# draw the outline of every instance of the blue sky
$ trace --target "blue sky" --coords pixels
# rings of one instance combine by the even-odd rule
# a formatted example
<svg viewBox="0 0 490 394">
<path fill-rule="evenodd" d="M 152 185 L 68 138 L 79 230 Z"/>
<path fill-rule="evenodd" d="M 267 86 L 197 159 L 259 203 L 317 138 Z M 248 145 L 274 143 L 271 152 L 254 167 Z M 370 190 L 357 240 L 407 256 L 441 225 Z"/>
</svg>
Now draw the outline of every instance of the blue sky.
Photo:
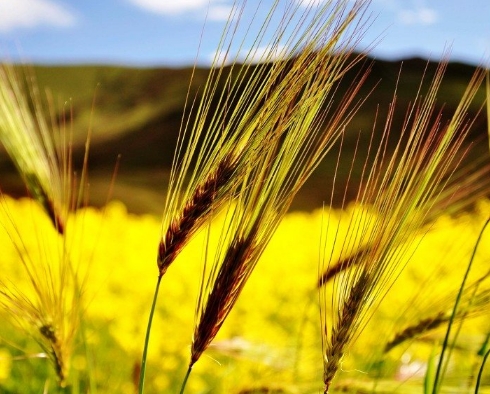
<svg viewBox="0 0 490 394">
<path fill-rule="evenodd" d="M 0 0 L 0 55 L 3 59 L 39 63 L 95 63 L 152 66 L 158 65 L 177 66 L 193 64 L 201 41 L 199 63 L 209 62 L 216 48 L 222 30 L 234 0 Z M 360 44 L 360 50 L 381 38 L 371 53 L 378 58 L 395 59 L 410 56 L 422 56 L 438 60 L 448 44 L 452 47 L 450 59 L 477 64 L 490 60 L 490 0 L 372 0 L 370 6 L 371 26 Z M 272 0 L 248 0 L 253 7 L 260 3 L 258 18 L 265 15 Z M 205 20 L 204 38 L 200 40 Z M 288 0 L 299 3 L 309 0 Z M 312 0 L 318 3 L 326 0 Z"/>
</svg>

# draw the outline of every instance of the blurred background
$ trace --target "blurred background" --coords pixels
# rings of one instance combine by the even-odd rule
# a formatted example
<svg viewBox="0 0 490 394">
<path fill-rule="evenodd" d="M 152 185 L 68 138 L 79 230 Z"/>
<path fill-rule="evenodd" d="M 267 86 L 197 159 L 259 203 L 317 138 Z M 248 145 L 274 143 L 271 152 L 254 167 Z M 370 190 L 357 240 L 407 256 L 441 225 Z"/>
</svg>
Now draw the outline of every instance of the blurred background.
<svg viewBox="0 0 490 394">
<path fill-rule="evenodd" d="M 91 202 L 95 205 L 104 205 L 108 194 L 108 184 L 120 153 L 120 167 L 112 197 L 123 201 L 131 212 L 161 213 L 172 154 L 179 128 L 193 64 L 199 65 L 190 88 L 192 93 L 197 95 L 217 50 L 222 31 L 234 10 L 233 0 L 110 0 L 102 2 L 94 0 L 79 1 L 43 0 L 3 0 L 0 4 L 0 54 L 2 61 L 35 66 L 26 68 L 34 75 L 43 97 L 49 92 L 51 110 L 60 125 L 67 117 L 73 124 L 75 157 L 80 157 L 88 128 L 92 126 L 93 134 L 90 162 Z M 382 120 L 395 88 L 402 58 L 404 62 L 398 91 L 399 117 L 393 124 L 401 124 L 404 114 L 403 107 L 413 100 L 428 60 L 432 61 L 427 72 L 427 81 L 448 47 L 451 63 L 442 90 L 441 106 L 445 104 L 448 115 L 457 104 L 475 66 L 487 63 L 490 56 L 490 3 L 485 0 L 473 0 L 462 5 L 456 1 L 392 0 L 372 0 L 367 17 L 366 33 L 356 44 L 356 51 L 366 51 L 377 60 L 362 94 L 378 86 L 351 124 L 344 149 L 353 147 L 360 130 L 371 131 L 374 120 L 375 106 L 379 105 Z M 330 195 L 333 158 L 327 157 L 296 200 L 292 209 L 308 210 L 320 206 Z M 0 177 L 3 191 L 14 196 L 26 195 L 26 191 L 5 154 L 0 151 Z M 274 0 L 249 1 L 239 19 L 261 21 Z M 251 46 L 253 34 L 249 35 L 240 48 L 231 54 L 240 60 Z M 289 3 L 303 8 L 321 6 L 323 0 L 293 0 Z M 480 117 L 474 130 L 474 139 L 485 134 L 484 119 Z M 346 154 L 346 163 L 352 159 Z"/>
</svg>

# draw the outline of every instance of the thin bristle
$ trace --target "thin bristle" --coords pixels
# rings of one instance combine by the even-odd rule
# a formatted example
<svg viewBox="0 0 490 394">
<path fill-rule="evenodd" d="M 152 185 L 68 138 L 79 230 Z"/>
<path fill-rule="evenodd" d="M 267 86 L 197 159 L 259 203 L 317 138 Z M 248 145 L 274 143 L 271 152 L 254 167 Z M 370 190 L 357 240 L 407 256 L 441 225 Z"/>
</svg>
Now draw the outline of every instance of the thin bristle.
<svg viewBox="0 0 490 394">
<path fill-rule="evenodd" d="M 418 231 L 422 234 L 430 231 L 430 224 L 437 220 L 441 215 L 454 215 L 462 212 L 470 208 L 480 199 L 490 194 L 490 165 L 484 163 L 484 159 L 477 159 L 476 161 L 466 165 L 456 172 L 447 174 L 448 182 L 441 190 L 431 197 L 428 203 L 432 208 L 421 221 Z M 349 269 L 355 264 L 363 260 L 363 256 L 369 255 L 372 245 L 364 245 L 356 248 L 351 254 L 347 254 L 334 264 L 330 264 L 323 273 L 320 274 L 317 283 L 317 288 L 322 287 L 335 278 L 335 276 Z"/>
<path fill-rule="evenodd" d="M 48 356 L 52 363 L 60 387 L 66 387 L 70 366 L 70 360 L 73 350 L 73 344 L 75 333 L 78 327 L 78 317 L 74 308 L 81 307 L 75 294 L 79 289 L 74 289 L 73 300 L 61 299 L 61 297 L 67 297 L 69 292 L 62 292 L 62 294 L 56 294 L 52 292 L 55 288 L 54 283 L 49 283 L 48 278 L 37 278 L 35 296 L 27 296 L 24 292 L 13 285 L 0 281 L 0 306 L 8 311 L 12 319 L 18 327 L 25 329 L 26 333 L 34 339 Z M 26 269 L 32 268 L 32 262 L 25 261 L 24 264 L 29 264 Z"/>
</svg>

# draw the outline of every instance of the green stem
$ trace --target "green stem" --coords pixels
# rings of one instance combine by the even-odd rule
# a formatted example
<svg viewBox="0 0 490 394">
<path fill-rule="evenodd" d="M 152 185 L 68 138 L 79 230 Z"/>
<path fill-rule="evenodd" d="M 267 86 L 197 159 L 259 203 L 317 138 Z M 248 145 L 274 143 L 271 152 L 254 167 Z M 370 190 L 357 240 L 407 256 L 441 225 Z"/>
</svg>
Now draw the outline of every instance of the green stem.
<svg viewBox="0 0 490 394">
<path fill-rule="evenodd" d="M 189 377 L 192 370 L 192 365 L 189 365 L 181 387 L 180 394 L 183 394 Z"/>
<path fill-rule="evenodd" d="M 457 314 L 457 310 L 459 306 L 467 280 L 469 276 L 476 253 L 484 232 L 486 228 L 490 222 L 490 218 L 486 220 L 486 221 L 481 230 L 475 245 L 466 271 L 457 296 L 453 309 L 444 340 L 434 380 L 433 388 L 432 393 L 437 394 L 439 388 L 441 376 L 442 367 L 444 363 L 444 358 L 445 352 L 448 347 L 451 330 L 452 327 Z"/>
<path fill-rule="evenodd" d="M 485 364 L 490 354 L 490 348 L 485 354 L 480 368 L 476 384 L 475 390 L 475 394 L 478 394 L 479 392 L 480 385 L 483 372 Z"/>
<path fill-rule="evenodd" d="M 143 394 L 144 390 L 146 367 L 149 342 L 153 318 L 154 314 L 161 281 L 163 275 L 159 275 L 157 281 L 148 322 L 146 333 L 143 353 L 142 358 L 140 375 L 139 384 L 139 389 L 138 393 Z"/>
</svg>

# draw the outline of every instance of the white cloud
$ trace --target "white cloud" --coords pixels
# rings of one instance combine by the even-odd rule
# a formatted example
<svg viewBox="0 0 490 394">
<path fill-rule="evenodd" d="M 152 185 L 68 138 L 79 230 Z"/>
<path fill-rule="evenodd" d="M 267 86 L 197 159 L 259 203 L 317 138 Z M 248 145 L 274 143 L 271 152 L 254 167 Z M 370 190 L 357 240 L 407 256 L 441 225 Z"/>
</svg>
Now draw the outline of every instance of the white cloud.
<svg viewBox="0 0 490 394">
<path fill-rule="evenodd" d="M 325 0 L 296 0 L 296 3 L 302 7 L 315 7 L 325 3 Z"/>
<path fill-rule="evenodd" d="M 314 7 L 318 7 L 324 5 L 331 5 L 332 1 L 330 0 L 295 0 L 296 3 L 300 6 L 306 8 Z M 347 0 L 347 2 L 355 2 L 355 0 Z"/>
<path fill-rule="evenodd" d="M 209 57 L 209 61 L 215 66 L 220 66 L 223 64 L 228 64 L 232 63 L 232 60 L 229 55 L 226 51 L 216 51 L 211 53 Z"/>
<path fill-rule="evenodd" d="M 400 10 L 398 13 L 398 18 L 400 22 L 406 25 L 412 25 L 416 24 L 423 25 L 431 25 L 437 22 L 438 18 L 436 11 L 430 8 L 426 7 L 420 7 L 415 9 L 410 10 L 406 9 Z"/>
<path fill-rule="evenodd" d="M 209 10 L 208 17 L 210 20 L 217 21 L 221 21 L 228 20 L 232 15 L 233 8 L 232 6 L 220 5 L 214 5 L 216 6 L 211 6 Z"/>
<path fill-rule="evenodd" d="M 267 61 L 284 59 L 287 55 L 287 48 L 283 45 L 276 46 L 272 47 L 270 45 L 262 46 L 252 50 L 245 51 L 239 55 L 239 60 L 253 63 L 258 63 L 265 60 Z"/>
<path fill-rule="evenodd" d="M 129 0 L 134 4 L 148 11 L 161 14 L 177 14 L 190 11 L 198 10 L 206 6 L 209 2 L 209 0 Z"/>
<path fill-rule="evenodd" d="M 192 12 L 199 12 L 203 17 L 207 13 L 210 20 L 227 20 L 233 7 L 226 4 L 226 0 L 128 0 L 133 4 L 147 11 L 164 15 L 175 15 Z"/>
<path fill-rule="evenodd" d="M 58 4 L 50 0 L 0 0 L 0 32 L 6 32 L 18 28 L 32 28 L 41 25 L 48 25 L 62 27 L 68 27 L 74 25 L 75 21 L 75 16 L 65 8 Z"/>
<path fill-rule="evenodd" d="M 288 56 L 287 48 L 283 45 L 273 47 L 269 46 L 263 46 L 251 49 L 241 51 L 236 55 L 231 55 L 225 51 L 215 52 L 211 53 L 210 59 L 215 66 L 220 66 L 223 64 L 229 64 L 235 61 L 243 63 L 245 62 L 254 64 L 265 61 L 284 59 Z"/>
</svg>

